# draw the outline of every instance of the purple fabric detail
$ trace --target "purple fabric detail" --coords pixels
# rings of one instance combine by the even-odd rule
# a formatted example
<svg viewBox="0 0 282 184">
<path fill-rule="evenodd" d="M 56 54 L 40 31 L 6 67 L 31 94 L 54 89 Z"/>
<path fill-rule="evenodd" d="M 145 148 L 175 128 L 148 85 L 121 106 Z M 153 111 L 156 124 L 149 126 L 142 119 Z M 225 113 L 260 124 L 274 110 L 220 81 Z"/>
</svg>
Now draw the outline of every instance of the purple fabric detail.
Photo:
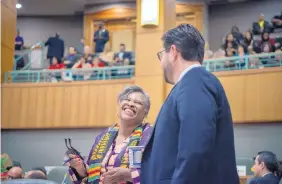
<svg viewBox="0 0 282 184">
<path fill-rule="evenodd" d="M 139 169 L 131 169 L 132 176 L 131 174 L 132 178 L 132 182 L 133 184 L 137 184 L 141 183 L 141 179 L 140 176 L 141 170 Z M 136 174 L 134 173 L 138 172 L 138 176 L 136 176 Z"/>
</svg>

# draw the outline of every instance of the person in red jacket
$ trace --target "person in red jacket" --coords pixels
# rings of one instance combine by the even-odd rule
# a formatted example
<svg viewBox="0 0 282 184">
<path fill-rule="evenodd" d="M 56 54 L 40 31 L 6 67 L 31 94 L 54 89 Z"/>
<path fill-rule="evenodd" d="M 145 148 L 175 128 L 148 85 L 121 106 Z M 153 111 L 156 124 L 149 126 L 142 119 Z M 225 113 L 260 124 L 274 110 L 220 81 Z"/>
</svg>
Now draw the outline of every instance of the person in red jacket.
<svg viewBox="0 0 282 184">
<path fill-rule="evenodd" d="M 50 71 L 52 69 L 64 69 L 65 67 L 63 63 L 59 64 L 58 61 L 59 60 L 55 57 L 53 57 L 52 60 L 52 65 L 49 66 Z"/>
</svg>

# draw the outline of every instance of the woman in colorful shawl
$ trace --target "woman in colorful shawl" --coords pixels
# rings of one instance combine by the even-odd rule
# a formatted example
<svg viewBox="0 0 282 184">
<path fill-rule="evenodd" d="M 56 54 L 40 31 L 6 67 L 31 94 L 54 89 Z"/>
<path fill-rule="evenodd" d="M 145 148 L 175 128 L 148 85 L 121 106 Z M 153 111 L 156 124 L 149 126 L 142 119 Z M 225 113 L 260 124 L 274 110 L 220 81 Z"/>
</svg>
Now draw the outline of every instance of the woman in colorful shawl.
<svg viewBox="0 0 282 184">
<path fill-rule="evenodd" d="M 118 106 L 119 104 L 118 116 L 120 120 L 119 124 L 117 124 L 109 128 L 96 137 L 95 142 L 90 152 L 87 162 L 83 162 L 81 155 L 77 155 L 67 152 L 66 153 L 68 161 L 65 161 L 69 167 L 69 173 L 74 184 L 82 183 L 101 184 L 127 184 L 131 183 L 136 184 L 140 183 L 140 168 L 131 168 L 129 165 L 129 155 L 128 146 L 141 146 L 145 148 L 151 135 L 153 129 L 151 125 L 147 123 L 143 123 L 145 118 L 149 111 L 150 107 L 150 100 L 148 95 L 138 86 L 130 86 L 123 90 L 118 97 Z"/>
</svg>

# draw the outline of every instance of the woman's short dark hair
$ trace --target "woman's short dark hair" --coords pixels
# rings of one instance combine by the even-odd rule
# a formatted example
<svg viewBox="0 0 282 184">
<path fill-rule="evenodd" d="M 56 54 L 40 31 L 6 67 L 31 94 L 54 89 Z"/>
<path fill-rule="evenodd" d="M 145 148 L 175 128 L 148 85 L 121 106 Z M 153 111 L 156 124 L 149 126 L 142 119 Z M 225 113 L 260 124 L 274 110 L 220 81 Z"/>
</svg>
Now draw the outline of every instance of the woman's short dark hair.
<svg viewBox="0 0 282 184">
<path fill-rule="evenodd" d="M 168 52 L 168 51 L 172 45 L 175 45 L 178 51 L 180 52 L 183 59 L 189 61 L 198 61 L 201 63 L 203 62 L 204 52 L 205 41 L 201 34 L 193 25 L 189 24 L 182 24 L 166 32 L 162 38 L 163 42 L 163 45 L 166 51 Z"/>
<path fill-rule="evenodd" d="M 280 180 L 282 176 L 282 171 L 280 171 L 279 167 L 279 163 L 276 156 L 273 152 L 267 151 L 262 151 L 258 153 L 258 158 L 257 158 L 259 165 L 261 162 L 265 162 L 264 163 L 267 169 L 278 177 L 279 179 Z"/>
</svg>

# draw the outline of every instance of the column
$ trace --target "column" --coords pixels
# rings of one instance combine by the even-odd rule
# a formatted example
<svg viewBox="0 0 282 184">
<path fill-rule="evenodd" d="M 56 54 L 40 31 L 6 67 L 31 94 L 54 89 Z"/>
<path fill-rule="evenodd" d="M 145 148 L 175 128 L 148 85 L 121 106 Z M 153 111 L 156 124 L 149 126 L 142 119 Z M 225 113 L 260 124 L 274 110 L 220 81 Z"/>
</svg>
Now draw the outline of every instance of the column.
<svg viewBox="0 0 282 184">
<path fill-rule="evenodd" d="M 150 95 L 151 99 L 151 107 L 150 112 L 146 121 L 147 121 L 153 124 L 155 121 L 161 106 L 166 98 L 166 87 L 164 79 L 163 71 L 160 65 L 160 62 L 157 57 L 157 52 L 161 51 L 162 47 L 162 42 L 161 38 L 166 31 L 174 27 L 175 27 L 175 19 L 176 15 L 175 10 L 176 4 L 175 6 L 176 0 L 159 0 L 159 26 L 141 26 L 141 0 L 136 0 L 137 8 L 137 16 L 136 39 L 136 56 L 135 79 L 135 83 L 143 88 Z"/>
<path fill-rule="evenodd" d="M 14 70 L 13 69 L 14 57 L 14 47 L 16 32 L 16 21 L 17 17 L 16 6 L 16 0 L 1 0 L 1 82 L 5 81 L 4 80 L 4 76 L 5 72 Z"/>
</svg>

